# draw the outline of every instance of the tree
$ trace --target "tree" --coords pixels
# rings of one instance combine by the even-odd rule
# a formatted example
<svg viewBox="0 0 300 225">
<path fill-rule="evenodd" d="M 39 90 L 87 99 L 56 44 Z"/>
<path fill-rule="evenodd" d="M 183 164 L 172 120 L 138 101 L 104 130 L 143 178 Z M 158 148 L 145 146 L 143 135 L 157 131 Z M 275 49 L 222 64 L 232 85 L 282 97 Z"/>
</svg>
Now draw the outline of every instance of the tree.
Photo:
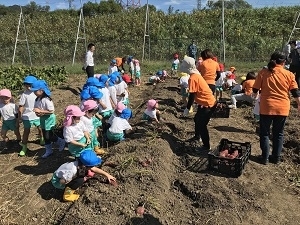
<svg viewBox="0 0 300 225">
<path fill-rule="evenodd" d="M 235 9 L 248 8 L 252 8 L 252 7 L 247 1 L 243 0 L 224 0 L 224 7 L 227 9 Z M 215 2 L 216 1 L 208 0 L 207 5 L 210 9 L 218 9 L 222 8 L 222 4 L 223 0 L 219 0 Z"/>
<path fill-rule="evenodd" d="M 42 6 L 35 3 L 37 2 L 32 1 L 31 2 L 23 7 L 24 14 L 28 14 L 38 12 L 49 12 L 50 8 L 50 6 Z"/>
<path fill-rule="evenodd" d="M 171 6 L 169 6 L 167 11 L 169 15 L 173 13 L 174 11 L 174 7 L 170 5 Z"/>
<path fill-rule="evenodd" d="M 98 12 L 101 14 L 109 14 L 118 13 L 122 12 L 123 8 L 122 8 L 121 4 L 114 0 L 110 0 L 106 1 L 101 1 L 99 4 Z"/>
</svg>

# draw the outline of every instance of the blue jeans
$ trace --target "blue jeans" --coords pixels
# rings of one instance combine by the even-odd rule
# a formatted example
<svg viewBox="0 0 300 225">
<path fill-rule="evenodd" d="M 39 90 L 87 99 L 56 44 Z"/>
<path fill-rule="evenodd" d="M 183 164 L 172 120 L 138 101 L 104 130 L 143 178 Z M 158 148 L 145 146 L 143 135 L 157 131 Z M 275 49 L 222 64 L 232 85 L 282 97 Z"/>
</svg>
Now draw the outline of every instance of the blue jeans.
<svg viewBox="0 0 300 225">
<path fill-rule="evenodd" d="M 260 115 L 260 147 L 262 151 L 262 155 L 264 159 L 268 159 L 269 157 L 269 151 L 270 147 L 269 143 L 270 127 L 272 123 L 273 146 L 272 155 L 274 157 L 280 157 L 282 151 L 283 143 L 283 132 L 286 119 L 286 116 L 268 115 Z"/>
</svg>

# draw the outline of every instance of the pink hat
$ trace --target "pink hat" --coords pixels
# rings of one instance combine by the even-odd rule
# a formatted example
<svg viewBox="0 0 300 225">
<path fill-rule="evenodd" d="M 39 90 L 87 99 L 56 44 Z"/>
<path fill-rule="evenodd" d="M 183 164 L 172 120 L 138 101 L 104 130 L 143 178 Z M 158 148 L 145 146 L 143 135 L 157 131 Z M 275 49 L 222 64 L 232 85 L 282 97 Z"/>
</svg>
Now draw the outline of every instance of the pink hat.
<svg viewBox="0 0 300 225">
<path fill-rule="evenodd" d="M 66 117 L 64 120 L 63 125 L 66 126 L 70 126 L 72 123 L 72 117 L 80 117 L 84 115 L 85 113 L 81 111 L 79 107 L 75 105 L 69 105 L 65 110 L 64 112 Z"/>
<path fill-rule="evenodd" d="M 116 108 L 116 109 L 119 113 L 123 113 L 122 112 L 126 107 L 122 102 L 118 102 Z"/>
<path fill-rule="evenodd" d="M 91 100 L 87 100 L 83 103 L 83 107 L 82 111 L 85 111 L 83 112 L 88 111 L 94 109 L 96 109 L 98 106 L 96 102 L 97 101 Z"/>
<path fill-rule="evenodd" d="M 12 96 L 11 91 L 8 89 L 4 89 L 0 90 L 0 96 L 7 97 L 11 98 Z"/>
<path fill-rule="evenodd" d="M 151 100 L 148 100 L 147 107 L 147 109 L 152 110 L 155 106 L 157 103 L 157 101 L 153 99 L 149 99 Z"/>
</svg>

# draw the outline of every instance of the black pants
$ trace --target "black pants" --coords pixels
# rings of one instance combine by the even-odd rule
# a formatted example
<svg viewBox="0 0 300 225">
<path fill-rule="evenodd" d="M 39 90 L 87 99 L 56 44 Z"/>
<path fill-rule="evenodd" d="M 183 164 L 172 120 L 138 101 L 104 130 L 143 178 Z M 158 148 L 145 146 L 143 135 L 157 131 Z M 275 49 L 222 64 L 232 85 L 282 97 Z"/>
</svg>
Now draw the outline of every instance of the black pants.
<svg viewBox="0 0 300 225">
<path fill-rule="evenodd" d="M 209 133 L 207 127 L 209 121 L 212 115 L 216 108 L 216 105 L 210 108 L 208 107 L 203 107 L 199 105 L 197 111 L 194 118 L 195 126 L 195 137 L 200 137 L 202 140 L 204 148 L 205 147 L 210 148 L 210 142 Z"/>
<path fill-rule="evenodd" d="M 296 66 L 291 64 L 289 69 L 290 71 L 291 72 L 295 74 L 295 78 L 299 88 L 300 86 L 300 66 Z"/>
<path fill-rule="evenodd" d="M 56 136 L 52 130 L 46 130 L 42 129 L 43 136 L 45 141 L 45 145 L 48 145 L 52 143 L 52 142 L 56 142 L 58 139 L 57 134 Z"/>
<path fill-rule="evenodd" d="M 72 189 L 72 190 L 76 190 L 77 189 L 83 185 L 85 181 L 85 179 L 80 177 L 76 177 L 78 178 L 75 178 L 67 184 L 65 185 L 68 187 Z"/>
<path fill-rule="evenodd" d="M 214 95 L 215 93 L 216 85 L 210 84 L 208 84 L 209 87 L 212 91 Z"/>
<path fill-rule="evenodd" d="M 95 76 L 94 75 L 94 66 L 87 66 L 86 69 L 86 71 L 88 78 L 91 77 Z"/>
<path fill-rule="evenodd" d="M 268 159 L 269 157 L 269 152 L 270 146 L 269 142 L 270 128 L 272 123 L 272 134 L 273 138 L 272 143 L 272 156 L 276 158 L 276 157 L 280 157 L 282 151 L 283 143 L 283 132 L 286 119 L 286 116 L 266 115 L 260 115 L 260 147 L 262 151 L 262 155 L 264 159 Z"/>
</svg>

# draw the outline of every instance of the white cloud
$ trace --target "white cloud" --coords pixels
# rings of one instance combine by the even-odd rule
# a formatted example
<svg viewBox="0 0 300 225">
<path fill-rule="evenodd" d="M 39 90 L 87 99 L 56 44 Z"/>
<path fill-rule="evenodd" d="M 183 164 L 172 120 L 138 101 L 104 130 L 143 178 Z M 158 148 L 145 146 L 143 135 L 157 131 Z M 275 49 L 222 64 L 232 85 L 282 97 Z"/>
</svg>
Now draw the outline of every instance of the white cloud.
<svg viewBox="0 0 300 225">
<path fill-rule="evenodd" d="M 56 4 L 56 9 L 68 9 L 68 7 L 69 7 L 67 3 L 63 2 L 60 2 Z"/>
<path fill-rule="evenodd" d="M 171 1 L 164 2 L 164 5 L 178 5 L 182 4 L 182 1 L 176 0 L 169 0 Z"/>
</svg>

